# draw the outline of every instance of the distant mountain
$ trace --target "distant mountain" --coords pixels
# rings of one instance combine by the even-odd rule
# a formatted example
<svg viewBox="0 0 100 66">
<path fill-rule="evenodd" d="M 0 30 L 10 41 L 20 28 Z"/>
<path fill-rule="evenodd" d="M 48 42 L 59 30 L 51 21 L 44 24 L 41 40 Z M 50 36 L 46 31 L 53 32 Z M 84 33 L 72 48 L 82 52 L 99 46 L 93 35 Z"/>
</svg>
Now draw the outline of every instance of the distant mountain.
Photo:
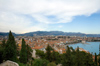
<svg viewBox="0 0 100 66">
<path fill-rule="evenodd" d="M 0 36 L 8 36 L 9 34 L 10 33 L 0 32 Z M 19 34 L 11 33 L 15 36 L 17 36 Z"/>
<path fill-rule="evenodd" d="M 67 36 L 79 36 L 84 37 L 82 36 L 93 37 L 100 37 L 100 34 L 87 34 L 81 33 L 77 32 L 79 33 L 69 32 L 56 31 L 37 31 L 35 32 L 31 32 L 23 34 L 17 34 L 13 33 L 14 36 L 41 36 L 52 35 L 56 36 L 60 35 Z M 9 33 L 0 32 L 0 36 L 8 36 Z"/>
</svg>

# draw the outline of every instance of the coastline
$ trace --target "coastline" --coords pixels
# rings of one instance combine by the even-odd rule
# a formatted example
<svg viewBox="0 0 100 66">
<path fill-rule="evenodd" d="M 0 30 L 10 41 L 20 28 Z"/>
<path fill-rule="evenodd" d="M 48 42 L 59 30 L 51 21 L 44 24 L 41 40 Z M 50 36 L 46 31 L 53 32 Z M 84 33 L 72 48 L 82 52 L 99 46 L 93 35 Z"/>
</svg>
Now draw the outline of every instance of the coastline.
<svg viewBox="0 0 100 66">
<path fill-rule="evenodd" d="M 87 42 L 99 42 L 100 42 L 100 41 L 87 41 L 86 40 L 86 43 L 78 42 L 76 43 L 77 42 L 73 43 L 66 43 L 66 45 L 71 45 L 80 43 L 85 44 L 90 44 L 88 43 Z"/>
</svg>

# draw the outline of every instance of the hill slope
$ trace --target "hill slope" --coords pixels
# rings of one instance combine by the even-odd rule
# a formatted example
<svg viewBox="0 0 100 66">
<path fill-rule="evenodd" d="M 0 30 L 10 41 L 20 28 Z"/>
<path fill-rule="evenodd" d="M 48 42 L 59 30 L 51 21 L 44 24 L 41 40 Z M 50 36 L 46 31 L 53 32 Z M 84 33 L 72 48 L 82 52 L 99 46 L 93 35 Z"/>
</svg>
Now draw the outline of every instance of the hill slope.
<svg viewBox="0 0 100 66">
<path fill-rule="evenodd" d="M 13 33 L 14 36 L 41 36 L 52 35 L 56 36 L 60 35 L 67 36 L 79 36 L 84 37 L 82 36 L 93 37 L 100 37 L 100 34 L 88 34 L 80 33 L 68 32 L 56 31 L 37 31 L 35 32 L 31 32 L 23 34 L 17 34 Z M 8 33 L 0 32 L 0 36 L 8 36 Z"/>
</svg>

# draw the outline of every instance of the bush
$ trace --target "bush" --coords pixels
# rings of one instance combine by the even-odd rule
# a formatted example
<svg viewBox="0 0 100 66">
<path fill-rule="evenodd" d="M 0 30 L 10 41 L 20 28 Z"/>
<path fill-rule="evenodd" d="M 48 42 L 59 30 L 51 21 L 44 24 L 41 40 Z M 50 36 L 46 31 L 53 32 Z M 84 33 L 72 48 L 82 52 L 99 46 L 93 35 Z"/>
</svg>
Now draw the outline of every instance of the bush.
<svg viewBox="0 0 100 66">
<path fill-rule="evenodd" d="M 33 66 L 48 66 L 46 65 L 50 62 L 48 60 L 44 59 L 35 59 L 32 65 Z"/>
<path fill-rule="evenodd" d="M 47 66 L 58 66 L 53 62 L 49 63 L 48 64 Z"/>
<path fill-rule="evenodd" d="M 19 66 L 25 66 L 27 65 L 19 62 L 18 61 Z"/>
</svg>

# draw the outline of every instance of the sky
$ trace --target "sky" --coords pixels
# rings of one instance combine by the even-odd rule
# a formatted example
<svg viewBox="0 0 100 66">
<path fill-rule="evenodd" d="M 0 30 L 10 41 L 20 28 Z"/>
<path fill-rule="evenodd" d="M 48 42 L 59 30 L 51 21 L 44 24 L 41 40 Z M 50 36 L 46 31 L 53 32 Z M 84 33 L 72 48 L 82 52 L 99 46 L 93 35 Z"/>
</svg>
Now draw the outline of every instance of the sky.
<svg viewBox="0 0 100 66">
<path fill-rule="evenodd" d="M 100 34 L 100 0 L 0 0 L 0 32 L 9 32 L 9 30 L 16 33 L 24 33 L 38 31 L 55 31 L 72 32 L 79 32 L 87 34 Z"/>
</svg>

